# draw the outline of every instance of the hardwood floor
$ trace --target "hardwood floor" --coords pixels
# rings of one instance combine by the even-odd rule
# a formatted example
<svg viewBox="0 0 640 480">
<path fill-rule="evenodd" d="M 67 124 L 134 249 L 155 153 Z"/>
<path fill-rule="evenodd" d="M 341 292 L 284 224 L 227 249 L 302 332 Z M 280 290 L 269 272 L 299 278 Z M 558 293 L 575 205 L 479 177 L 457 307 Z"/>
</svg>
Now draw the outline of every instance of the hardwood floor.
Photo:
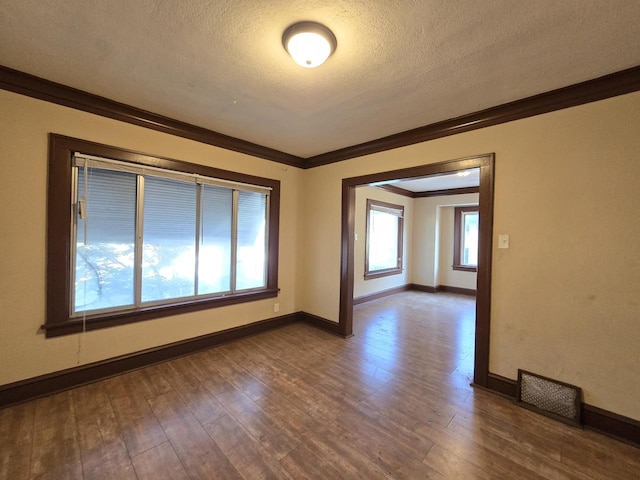
<svg viewBox="0 0 640 480">
<path fill-rule="evenodd" d="M 185 479 L 190 478 L 299 479 L 378 478 L 411 479 L 625 479 L 640 478 L 640 450 L 595 433 L 570 427 L 516 406 L 507 399 L 469 387 L 473 370 L 474 299 L 454 294 L 407 292 L 355 306 L 354 313 L 354 337 L 345 340 L 300 323 L 18 406 L 0 410 L 0 479 Z"/>
</svg>

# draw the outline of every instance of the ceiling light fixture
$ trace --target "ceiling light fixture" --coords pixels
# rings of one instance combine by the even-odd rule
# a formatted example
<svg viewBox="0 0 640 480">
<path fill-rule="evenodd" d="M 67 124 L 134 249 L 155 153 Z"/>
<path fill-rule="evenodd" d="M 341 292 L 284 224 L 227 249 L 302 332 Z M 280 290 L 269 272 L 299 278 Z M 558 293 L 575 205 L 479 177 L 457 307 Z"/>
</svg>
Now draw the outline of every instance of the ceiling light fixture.
<svg viewBox="0 0 640 480">
<path fill-rule="evenodd" d="M 298 64 L 306 68 L 314 68 L 324 63 L 327 59 L 335 50 L 337 46 L 337 41 L 335 36 L 328 28 L 321 24 L 314 22 L 306 21 L 293 24 L 286 29 L 282 38 L 282 42 L 285 49 Z"/>
</svg>

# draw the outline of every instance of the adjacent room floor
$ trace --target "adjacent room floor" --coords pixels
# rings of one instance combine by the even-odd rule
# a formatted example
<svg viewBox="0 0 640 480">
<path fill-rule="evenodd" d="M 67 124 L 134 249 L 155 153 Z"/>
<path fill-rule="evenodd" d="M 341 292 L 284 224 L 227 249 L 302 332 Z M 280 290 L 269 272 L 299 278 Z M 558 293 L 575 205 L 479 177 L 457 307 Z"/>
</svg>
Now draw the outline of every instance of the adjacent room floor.
<svg viewBox="0 0 640 480">
<path fill-rule="evenodd" d="M 307 325 L 296 324 L 158 365 L 0 411 L 0 478 L 13 480 L 34 478 L 73 479 L 294 478 L 331 479 L 335 478 L 570 479 L 639 479 L 640 450 L 592 432 L 570 427 L 518 407 L 508 400 L 470 387 L 473 365 L 474 299 L 460 295 L 405 292 L 354 307 L 354 337 L 344 340 Z"/>
</svg>

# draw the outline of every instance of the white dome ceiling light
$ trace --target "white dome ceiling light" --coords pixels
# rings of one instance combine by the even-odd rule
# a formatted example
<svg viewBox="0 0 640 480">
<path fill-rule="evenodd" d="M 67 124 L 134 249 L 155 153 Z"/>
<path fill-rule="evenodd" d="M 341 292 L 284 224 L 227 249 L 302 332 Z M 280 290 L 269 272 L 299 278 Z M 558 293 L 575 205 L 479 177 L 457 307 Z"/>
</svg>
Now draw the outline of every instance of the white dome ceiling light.
<svg viewBox="0 0 640 480">
<path fill-rule="evenodd" d="M 337 46 L 337 41 L 335 36 L 328 28 L 321 24 L 314 22 L 306 21 L 293 24 L 286 29 L 283 35 L 282 41 L 285 49 L 298 64 L 306 68 L 314 68 L 324 63 L 335 50 Z"/>
</svg>

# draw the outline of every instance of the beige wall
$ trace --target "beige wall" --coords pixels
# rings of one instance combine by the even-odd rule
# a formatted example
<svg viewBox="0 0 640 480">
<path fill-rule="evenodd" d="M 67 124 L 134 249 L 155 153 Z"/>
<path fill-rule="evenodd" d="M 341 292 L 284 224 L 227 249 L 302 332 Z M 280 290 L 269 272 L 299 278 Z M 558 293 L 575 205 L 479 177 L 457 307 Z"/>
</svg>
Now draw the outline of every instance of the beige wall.
<svg viewBox="0 0 640 480">
<path fill-rule="evenodd" d="M 581 386 L 587 403 L 640 420 L 640 346 L 640 249 L 636 247 L 640 232 L 640 216 L 637 211 L 640 176 L 640 92 L 598 102 L 308 170 L 303 177 L 304 188 L 302 226 L 305 248 L 302 259 L 301 306 L 304 311 L 333 320 L 338 320 L 340 264 L 340 218 L 341 180 L 345 178 L 492 152 L 496 154 L 495 179 L 495 200 L 490 371 L 514 379 L 518 367 Z M 511 249 L 497 250 L 497 233 L 510 234 Z"/>
<path fill-rule="evenodd" d="M 366 187 L 358 187 L 356 191 L 355 227 L 357 238 L 354 243 L 354 298 L 405 285 L 410 283 L 411 273 L 411 263 L 410 254 L 412 247 L 413 217 L 413 198 L 399 195 L 378 188 Z M 373 199 L 404 206 L 403 259 L 403 270 L 401 274 L 367 280 L 364 280 L 364 270 L 366 239 L 366 199 Z"/>
<path fill-rule="evenodd" d="M 341 183 L 344 178 L 492 152 L 496 153 L 490 371 L 514 379 L 518 367 L 582 386 L 588 403 L 640 420 L 640 347 L 640 249 L 635 247 L 640 236 L 640 216 L 637 211 L 640 176 L 640 92 L 505 124 L 307 170 L 301 170 L 117 122 L 0 90 L 0 157 L 2 172 L 0 179 L 0 266 L 0 384 L 272 317 L 273 301 L 268 300 L 210 310 L 77 335 L 45 340 L 38 330 L 44 320 L 47 133 L 53 132 L 169 157 L 282 180 L 280 264 L 281 315 L 299 310 L 338 321 L 340 265 Z M 496 248 L 497 233 L 511 234 L 511 249 L 501 251 Z"/>
<path fill-rule="evenodd" d="M 299 191 L 301 170 L 70 109 L 0 90 L 0 219 L 0 385 L 42 374 L 140 350 L 276 316 L 298 311 L 296 273 Z M 278 298 L 164 318 L 77 335 L 45 339 L 39 328 L 45 321 L 45 255 L 47 168 L 47 145 L 49 132 L 56 133 L 167 157 L 281 180 L 281 215 L 279 281 L 281 292 Z M 280 302 L 280 313 L 273 314 L 273 303 Z"/>
<path fill-rule="evenodd" d="M 448 196 L 415 198 L 414 203 L 414 237 L 412 255 L 413 274 L 412 283 L 432 287 L 443 285 L 475 289 L 476 274 L 467 272 L 454 272 L 465 274 L 460 276 L 450 274 L 452 262 L 453 243 L 453 208 L 449 208 L 452 218 L 442 217 L 442 212 L 447 205 L 469 205 L 478 203 L 478 194 L 465 194 Z"/>
</svg>

